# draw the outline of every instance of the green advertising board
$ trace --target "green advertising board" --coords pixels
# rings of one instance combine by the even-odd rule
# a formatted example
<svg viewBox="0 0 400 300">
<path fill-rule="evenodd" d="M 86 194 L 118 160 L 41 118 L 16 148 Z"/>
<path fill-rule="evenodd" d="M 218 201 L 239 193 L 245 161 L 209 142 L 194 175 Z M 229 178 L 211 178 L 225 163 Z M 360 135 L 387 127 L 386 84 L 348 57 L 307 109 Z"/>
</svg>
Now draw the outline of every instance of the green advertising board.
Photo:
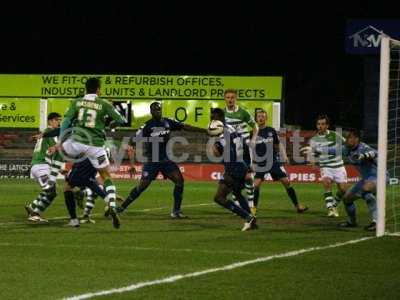
<svg viewBox="0 0 400 300">
<path fill-rule="evenodd" d="M 41 75 L 22 75 L 0 74 L 0 96 L 9 97 L 45 97 L 52 98 L 56 97 L 69 98 L 84 94 L 84 85 L 88 77 L 99 77 L 102 82 L 102 96 L 109 98 L 138 99 L 154 98 L 169 99 L 223 99 L 223 91 L 228 88 L 237 88 L 239 99 L 259 99 L 279 101 L 282 95 L 282 77 L 267 76 L 188 76 L 156 75 L 73 75 L 69 74 Z"/>
<path fill-rule="evenodd" d="M 272 102 L 280 101 L 282 96 L 282 77 L 240 76 L 185 76 L 141 75 L 24 75 L 0 74 L 0 99 L 3 103 L 4 110 L 0 110 L 0 127 L 15 127 L 38 128 L 40 117 L 40 99 L 47 98 L 47 112 L 56 112 L 64 114 L 71 100 L 80 95 L 84 95 L 84 84 L 87 78 L 95 76 L 101 78 L 102 83 L 101 96 L 113 101 L 125 101 L 130 104 L 131 127 L 137 128 L 150 118 L 149 105 L 155 99 L 162 102 L 164 115 L 171 118 L 199 127 L 206 127 L 209 121 L 210 109 L 214 107 L 224 107 L 223 94 L 226 88 L 235 88 L 238 92 L 239 104 L 253 114 L 256 109 L 261 108 L 267 111 L 268 115 L 272 116 Z M 29 116 L 31 121 L 25 121 L 24 115 Z M 15 110 L 11 110 L 11 103 L 15 103 Z M 267 124 L 273 124 L 270 117 Z"/>
<path fill-rule="evenodd" d="M 40 121 L 40 101 L 37 99 L 26 98 L 22 99 L 18 98 L 0 98 L 0 127 L 25 128 L 38 128 Z"/>
</svg>

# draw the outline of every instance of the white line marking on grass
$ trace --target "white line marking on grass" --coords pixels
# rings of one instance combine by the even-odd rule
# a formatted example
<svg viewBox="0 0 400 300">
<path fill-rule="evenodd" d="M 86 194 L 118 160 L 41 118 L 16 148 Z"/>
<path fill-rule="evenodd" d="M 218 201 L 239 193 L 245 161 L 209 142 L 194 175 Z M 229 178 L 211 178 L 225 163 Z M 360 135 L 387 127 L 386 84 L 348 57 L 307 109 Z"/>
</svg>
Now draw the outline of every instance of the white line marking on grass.
<svg viewBox="0 0 400 300">
<path fill-rule="evenodd" d="M 194 249 L 186 248 L 162 248 L 152 247 L 130 246 L 106 246 L 102 245 L 101 247 L 102 249 L 129 250 L 149 251 L 166 252 L 180 252 L 195 253 L 218 254 L 225 254 L 248 255 L 262 255 L 266 253 L 254 252 L 240 251 L 218 250 L 213 251 L 213 250 Z M 39 243 L 20 243 L 0 242 L 0 247 L 32 247 L 55 248 L 74 248 L 78 249 L 91 248 L 97 249 L 101 246 L 97 245 L 89 245 L 85 244 L 79 245 L 72 245 L 68 244 L 64 245 L 54 245 Z"/>
<path fill-rule="evenodd" d="M 27 221 L 11 221 L 9 222 L 4 222 L 0 223 L 0 226 L 11 225 L 33 224 L 37 224 L 36 223 Z M 131 212 L 145 212 L 161 210 L 169 208 L 170 207 L 165 206 L 164 207 L 150 208 L 138 210 L 131 210 Z M 183 205 L 182 208 L 187 208 L 205 206 L 209 206 L 216 205 L 213 203 L 199 203 L 201 204 Z M 70 218 L 66 216 L 60 216 L 58 217 L 54 217 L 46 219 L 50 221 L 53 220 L 67 220 Z M 95 213 L 97 214 L 92 214 L 92 216 L 101 216 L 104 214 L 100 213 Z M 37 225 L 49 225 L 46 223 L 41 223 Z"/>
<path fill-rule="evenodd" d="M 375 238 L 376 237 L 365 237 L 363 238 L 332 244 L 325 246 L 320 246 L 302 249 L 283 253 L 254 259 L 235 263 L 216 268 L 208 269 L 201 271 L 191 273 L 175 275 L 160 279 L 136 283 L 125 287 L 112 289 L 78 295 L 64 298 L 66 300 L 75 300 L 88 299 L 99 296 L 111 295 L 112 294 L 128 292 L 133 291 L 148 286 L 158 285 L 166 283 L 170 283 L 187 278 L 197 277 L 212 273 L 231 270 L 245 266 L 258 263 L 269 261 L 276 259 L 290 257 L 300 255 L 306 253 L 339 247 L 357 243 Z"/>
<path fill-rule="evenodd" d="M 396 232 L 394 233 L 386 233 L 385 235 L 389 236 L 393 236 L 400 237 L 400 232 Z"/>
</svg>

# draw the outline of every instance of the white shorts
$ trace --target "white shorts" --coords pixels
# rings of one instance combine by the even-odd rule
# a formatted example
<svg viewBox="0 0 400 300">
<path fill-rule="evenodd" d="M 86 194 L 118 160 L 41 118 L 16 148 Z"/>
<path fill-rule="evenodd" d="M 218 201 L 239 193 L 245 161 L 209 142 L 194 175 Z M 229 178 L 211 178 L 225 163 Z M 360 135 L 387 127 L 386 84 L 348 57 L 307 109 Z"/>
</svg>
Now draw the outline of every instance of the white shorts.
<svg viewBox="0 0 400 300">
<path fill-rule="evenodd" d="M 70 157 L 77 157 L 82 156 L 89 159 L 94 168 L 99 169 L 107 167 L 109 164 L 109 160 L 106 151 L 103 147 L 92 146 L 83 144 L 75 141 L 70 138 L 63 143 L 62 146 L 66 154 Z M 80 161 L 83 159 L 81 157 Z"/>
<path fill-rule="evenodd" d="M 329 178 L 333 181 L 337 183 L 347 183 L 347 174 L 346 170 L 344 166 L 337 168 L 320 168 L 321 178 Z"/>
<path fill-rule="evenodd" d="M 50 173 L 50 166 L 47 164 L 35 164 L 37 165 L 33 165 L 31 169 L 31 177 L 36 179 L 42 188 L 43 187 L 48 183 L 48 181 Z"/>
</svg>

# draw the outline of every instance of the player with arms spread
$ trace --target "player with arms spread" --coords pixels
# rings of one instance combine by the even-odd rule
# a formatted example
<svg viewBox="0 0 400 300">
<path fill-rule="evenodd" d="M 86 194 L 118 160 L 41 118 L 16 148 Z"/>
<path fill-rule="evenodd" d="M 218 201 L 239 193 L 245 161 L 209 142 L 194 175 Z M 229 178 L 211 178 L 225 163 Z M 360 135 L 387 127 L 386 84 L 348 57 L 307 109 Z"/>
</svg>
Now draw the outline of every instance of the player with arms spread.
<svg viewBox="0 0 400 300">
<path fill-rule="evenodd" d="M 113 106 L 110 102 L 99 97 L 101 84 L 99 78 L 89 78 L 86 83 L 86 90 L 87 94 L 81 98 L 74 99 L 64 117 L 60 132 L 60 137 L 64 138 L 64 133 L 73 123 L 72 135 L 62 145 L 62 149 L 69 157 L 76 158 L 82 156 L 89 159 L 90 162 L 99 173 L 103 180 L 106 194 L 106 201 L 108 204 L 106 215 L 110 215 L 113 221 L 113 225 L 116 229 L 120 227 L 120 220 L 115 210 L 116 188 L 111 179 L 109 168 L 109 161 L 106 151 L 103 146 L 105 142 L 105 133 L 106 119 L 110 118 L 114 121 L 110 122 L 110 126 L 122 125 L 125 121 L 124 119 Z"/>
<path fill-rule="evenodd" d="M 145 159 L 142 170 L 142 175 L 138 185 L 132 189 L 129 195 L 122 204 L 118 208 L 118 212 L 121 213 L 147 189 L 147 188 L 161 171 L 164 177 L 170 179 L 175 185 L 173 193 L 174 201 L 174 205 L 171 214 L 171 218 L 176 219 L 186 218 L 181 211 L 181 205 L 183 196 L 184 184 L 184 180 L 181 172 L 177 164 L 169 158 L 167 151 L 167 145 L 170 138 L 170 132 L 175 131 L 184 130 L 198 132 L 205 132 L 205 129 L 198 128 L 169 119 L 162 116 L 162 108 L 160 102 L 153 102 L 150 106 L 150 111 L 152 118 L 145 123 L 138 131 L 134 140 L 137 146 L 143 144 L 143 155 Z M 139 149 L 134 149 L 131 155 Z"/>
</svg>

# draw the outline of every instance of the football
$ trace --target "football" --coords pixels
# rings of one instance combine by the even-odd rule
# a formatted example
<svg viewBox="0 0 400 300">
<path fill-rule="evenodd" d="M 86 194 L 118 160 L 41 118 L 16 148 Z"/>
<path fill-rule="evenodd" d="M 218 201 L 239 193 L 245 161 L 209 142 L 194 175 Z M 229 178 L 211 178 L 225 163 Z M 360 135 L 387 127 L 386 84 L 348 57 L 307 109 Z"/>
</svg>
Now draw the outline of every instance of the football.
<svg viewBox="0 0 400 300">
<path fill-rule="evenodd" d="M 224 123 L 218 120 L 214 120 L 209 124 L 207 132 L 211 136 L 218 136 L 223 133 L 224 127 Z"/>
</svg>

